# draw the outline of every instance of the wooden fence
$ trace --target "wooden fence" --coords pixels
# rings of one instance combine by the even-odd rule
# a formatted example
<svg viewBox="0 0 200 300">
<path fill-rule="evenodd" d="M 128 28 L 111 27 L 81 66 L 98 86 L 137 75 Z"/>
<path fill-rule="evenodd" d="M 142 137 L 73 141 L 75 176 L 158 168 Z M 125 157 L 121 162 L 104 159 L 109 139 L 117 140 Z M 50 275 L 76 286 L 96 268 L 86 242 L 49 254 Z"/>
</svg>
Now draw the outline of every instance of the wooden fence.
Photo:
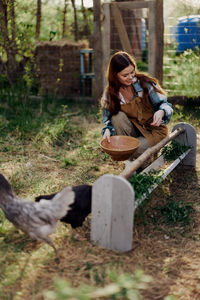
<svg viewBox="0 0 200 300">
<path fill-rule="evenodd" d="M 126 10 L 131 11 L 140 10 L 144 8 L 148 10 L 147 15 L 148 45 L 148 70 L 149 74 L 157 78 L 162 83 L 163 52 L 163 35 L 164 31 L 163 18 L 163 0 L 132 1 L 105 3 L 102 6 L 100 0 L 96 0 L 94 3 L 94 51 L 95 89 L 95 99 L 99 98 L 105 86 L 105 75 L 110 56 L 112 51 L 121 50 L 127 51 L 128 53 L 133 54 L 131 42 L 129 39 L 126 27 L 124 23 L 122 11 Z M 113 17 L 115 26 L 116 26 L 121 45 L 121 49 L 111 49 L 112 32 L 111 27 L 111 17 Z"/>
</svg>

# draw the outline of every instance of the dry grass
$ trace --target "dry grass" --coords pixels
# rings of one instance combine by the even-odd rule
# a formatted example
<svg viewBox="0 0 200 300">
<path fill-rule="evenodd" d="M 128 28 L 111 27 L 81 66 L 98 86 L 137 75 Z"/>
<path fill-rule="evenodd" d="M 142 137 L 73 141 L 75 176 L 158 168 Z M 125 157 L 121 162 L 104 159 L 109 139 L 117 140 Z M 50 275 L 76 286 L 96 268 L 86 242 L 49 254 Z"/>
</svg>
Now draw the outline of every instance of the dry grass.
<svg viewBox="0 0 200 300">
<path fill-rule="evenodd" d="M 35 243 L 22 233 L 19 232 L 7 221 L 0 232 L 0 299 L 31 300 L 44 300 L 44 291 L 54 289 L 53 282 L 54 278 L 59 277 L 66 279 L 77 288 L 82 282 L 93 285 L 102 286 L 109 282 L 108 274 L 110 270 L 114 270 L 118 273 L 127 272 L 132 273 L 137 269 L 142 269 L 147 274 L 152 276 L 153 280 L 142 294 L 144 299 L 151 300 L 164 299 L 165 296 L 172 294 L 182 300 L 190 300 L 200 299 L 200 199 L 200 125 L 196 126 L 198 133 L 198 140 L 197 165 L 196 169 L 178 167 L 166 181 L 158 188 L 154 192 L 151 200 L 149 200 L 137 210 L 134 224 L 133 241 L 133 250 L 127 253 L 120 254 L 91 245 L 90 240 L 90 215 L 81 229 L 73 230 L 67 225 L 60 223 L 58 230 L 52 237 L 60 252 L 61 262 L 58 266 L 54 260 L 54 252 L 48 245 Z M 32 138 L 16 151 L 1 152 L 1 159 L 0 172 L 7 176 L 11 181 L 18 196 L 32 200 L 38 194 L 56 191 L 68 184 L 74 185 L 82 183 L 92 183 L 100 176 L 106 173 L 119 174 L 123 167 L 123 162 L 113 162 L 101 152 L 98 145 L 101 125 L 98 121 L 79 116 L 71 120 L 78 126 L 81 126 L 85 135 L 84 146 L 68 150 L 63 149 L 66 145 L 39 149 L 34 144 Z M 167 202 L 170 196 L 175 202 L 180 200 L 193 205 L 195 210 L 192 214 L 190 224 L 166 224 L 159 212 L 159 206 Z M 75 158 L 76 164 L 62 167 L 62 160 L 65 155 L 69 159 Z"/>
</svg>

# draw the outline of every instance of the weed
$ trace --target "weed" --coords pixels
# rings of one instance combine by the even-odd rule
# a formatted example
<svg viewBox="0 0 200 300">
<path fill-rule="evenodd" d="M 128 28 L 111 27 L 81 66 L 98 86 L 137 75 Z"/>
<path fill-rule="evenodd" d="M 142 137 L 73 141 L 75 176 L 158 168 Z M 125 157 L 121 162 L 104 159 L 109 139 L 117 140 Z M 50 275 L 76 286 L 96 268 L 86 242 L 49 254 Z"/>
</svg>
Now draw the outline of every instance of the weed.
<svg viewBox="0 0 200 300">
<path fill-rule="evenodd" d="M 6 229 L 5 227 L 6 223 L 7 222 L 4 214 L 2 210 L 0 210 L 0 233 L 4 233 Z"/>
<path fill-rule="evenodd" d="M 46 300 L 51 299 L 59 299 L 57 300 L 66 299 L 82 299 L 86 300 L 97 299 L 108 299 L 108 297 L 112 297 L 109 299 L 133 299 L 137 300 L 141 299 L 140 294 L 140 290 L 144 290 L 149 282 L 151 282 L 152 278 L 146 275 L 140 270 L 136 270 L 134 274 L 132 275 L 125 273 L 119 275 L 112 271 L 109 275 L 111 283 L 101 288 L 94 287 L 86 285 L 80 285 L 78 289 L 70 286 L 69 282 L 60 278 L 55 279 L 54 283 L 55 291 L 47 291 L 44 293 L 44 297 Z M 98 285 L 99 282 L 99 273 L 95 281 Z"/>
<path fill-rule="evenodd" d="M 169 199 L 166 204 L 165 204 L 159 208 L 158 209 L 163 217 L 166 224 L 171 224 L 173 225 L 177 223 L 181 223 L 183 225 L 188 225 L 190 222 L 190 216 L 194 211 L 192 204 L 185 203 L 181 201 L 177 201 L 175 200 Z"/>
<path fill-rule="evenodd" d="M 174 160 L 189 149 L 191 149 L 191 147 L 186 145 L 182 145 L 179 143 L 175 141 L 171 141 L 170 143 L 163 148 L 161 152 L 164 156 L 164 157 L 167 161 L 171 161 Z"/>
<path fill-rule="evenodd" d="M 76 159 L 71 158 L 73 159 L 64 158 L 61 164 L 61 167 L 64 168 L 71 166 L 76 166 L 78 164 Z"/>
<path fill-rule="evenodd" d="M 161 171 L 157 171 L 153 170 L 147 174 L 146 173 L 142 174 L 134 174 L 130 177 L 128 181 L 130 182 L 134 189 L 135 193 L 135 198 L 136 200 L 140 199 L 145 193 L 148 197 L 149 195 L 149 189 L 153 187 L 154 184 L 158 184 L 161 182 L 162 176 Z"/>
<path fill-rule="evenodd" d="M 178 300 L 178 298 L 173 295 L 169 295 L 165 297 L 164 300 Z"/>
</svg>

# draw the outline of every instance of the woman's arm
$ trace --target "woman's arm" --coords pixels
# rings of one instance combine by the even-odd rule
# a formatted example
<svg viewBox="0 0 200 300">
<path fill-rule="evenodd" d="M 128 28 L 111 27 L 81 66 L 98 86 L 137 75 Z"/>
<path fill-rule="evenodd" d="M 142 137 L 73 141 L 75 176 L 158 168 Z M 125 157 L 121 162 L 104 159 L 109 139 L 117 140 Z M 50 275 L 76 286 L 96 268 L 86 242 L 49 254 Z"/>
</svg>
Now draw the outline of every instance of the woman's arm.
<svg viewBox="0 0 200 300">
<path fill-rule="evenodd" d="M 111 115 L 109 111 L 107 109 L 103 108 L 102 111 L 102 120 L 105 125 L 105 126 L 102 130 L 102 134 L 104 137 L 105 132 L 109 130 L 110 134 L 110 135 L 114 135 L 115 131 L 111 121 Z"/>
<path fill-rule="evenodd" d="M 107 89 L 105 89 L 101 99 L 102 115 L 102 120 L 105 126 L 102 130 L 103 139 L 107 139 L 109 143 L 110 139 L 110 137 L 112 134 L 113 136 L 115 131 L 111 121 L 111 114 L 108 109 L 109 104 L 108 101 Z"/>
<path fill-rule="evenodd" d="M 149 92 L 149 100 L 153 106 L 155 114 L 157 112 L 161 110 L 162 111 L 164 111 L 164 114 L 162 118 L 162 121 L 167 124 L 170 120 L 173 113 L 173 110 L 170 103 L 167 102 L 167 96 L 156 91 L 155 90 L 151 84 L 149 84 L 147 85 Z M 158 115 L 162 113 L 161 112 L 159 114 L 157 113 L 157 117 Z"/>
</svg>

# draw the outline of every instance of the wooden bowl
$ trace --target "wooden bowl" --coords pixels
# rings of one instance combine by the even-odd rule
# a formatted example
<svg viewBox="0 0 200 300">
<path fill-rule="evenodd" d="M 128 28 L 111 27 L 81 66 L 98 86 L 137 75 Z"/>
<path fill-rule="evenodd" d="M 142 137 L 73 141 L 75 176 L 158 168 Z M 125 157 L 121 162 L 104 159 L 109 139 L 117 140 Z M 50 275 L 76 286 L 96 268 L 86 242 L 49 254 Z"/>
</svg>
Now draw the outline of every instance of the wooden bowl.
<svg viewBox="0 0 200 300">
<path fill-rule="evenodd" d="M 140 145 L 140 141 L 136 138 L 129 136 L 111 136 L 110 139 L 110 143 L 105 139 L 101 140 L 100 145 L 103 150 L 110 155 L 113 160 L 122 161 L 128 159 L 136 150 L 139 146 Z"/>
</svg>

